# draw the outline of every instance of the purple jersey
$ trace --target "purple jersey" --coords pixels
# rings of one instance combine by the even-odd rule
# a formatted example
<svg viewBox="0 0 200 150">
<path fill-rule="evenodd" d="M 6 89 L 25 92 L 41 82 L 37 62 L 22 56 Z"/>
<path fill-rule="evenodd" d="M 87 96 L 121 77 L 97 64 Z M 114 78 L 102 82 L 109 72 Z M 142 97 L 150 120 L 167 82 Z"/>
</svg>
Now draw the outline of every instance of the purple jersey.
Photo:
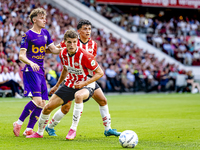
<svg viewBox="0 0 200 150">
<path fill-rule="evenodd" d="M 53 43 L 53 42 L 48 31 L 45 29 L 41 29 L 41 33 L 39 34 L 31 30 L 29 30 L 23 35 L 21 43 L 21 48 L 25 49 L 27 50 L 26 55 L 28 59 L 35 63 L 39 65 L 40 67 L 39 71 L 35 72 L 44 75 L 44 70 L 43 66 L 44 62 L 45 52 L 46 46 L 51 45 L 49 44 Z M 30 65 L 26 65 L 23 70 L 24 71 L 33 71 Z"/>
</svg>

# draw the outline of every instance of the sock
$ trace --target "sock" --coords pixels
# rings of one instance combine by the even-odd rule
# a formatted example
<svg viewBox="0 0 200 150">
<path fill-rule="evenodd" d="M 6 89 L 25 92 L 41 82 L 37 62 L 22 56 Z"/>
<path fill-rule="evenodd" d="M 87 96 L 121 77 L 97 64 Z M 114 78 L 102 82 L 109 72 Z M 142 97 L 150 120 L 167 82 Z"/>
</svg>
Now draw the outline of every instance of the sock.
<svg viewBox="0 0 200 150">
<path fill-rule="evenodd" d="M 37 133 L 40 135 L 44 135 L 43 134 L 45 127 L 48 123 L 48 121 L 50 114 L 48 115 L 44 115 L 42 112 L 39 118 L 38 125 L 38 129 Z"/>
<path fill-rule="evenodd" d="M 54 114 L 54 115 L 51 120 L 49 124 L 48 123 L 48 127 L 52 129 L 53 128 L 56 126 L 65 115 L 65 114 L 62 113 L 61 108 Z"/>
<path fill-rule="evenodd" d="M 103 121 L 103 125 L 104 125 L 106 131 L 109 131 L 107 130 L 111 129 L 111 120 L 109 112 L 108 105 L 104 105 L 106 106 L 99 106 L 101 116 Z"/>
<path fill-rule="evenodd" d="M 32 130 L 32 128 L 26 128 L 26 131 Z"/>
<path fill-rule="evenodd" d="M 34 126 L 39 118 L 40 114 L 42 110 L 42 108 L 36 107 L 33 111 L 30 116 L 29 122 L 27 128 L 32 128 L 33 130 Z"/>
<path fill-rule="evenodd" d="M 22 125 L 24 123 L 19 119 L 18 118 L 17 124 Z"/>
<path fill-rule="evenodd" d="M 70 128 L 76 131 L 77 129 L 78 124 L 83 110 L 83 103 L 77 104 L 78 103 L 74 103 L 74 108 L 73 115 L 72 126 Z"/>
<path fill-rule="evenodd" d="M 20 118 L 19 116 L 19 121 L 20 119 L 23 123 L 24 121 L 26 118 L 27 117 L 28 117 L 31 112 L 32 114 L 32 111 L 37 107 L 31 100 L 29 103 L 28 102 L 26 106 L 25 106 L 23 111 L 22 112 Z"/>
</svg>

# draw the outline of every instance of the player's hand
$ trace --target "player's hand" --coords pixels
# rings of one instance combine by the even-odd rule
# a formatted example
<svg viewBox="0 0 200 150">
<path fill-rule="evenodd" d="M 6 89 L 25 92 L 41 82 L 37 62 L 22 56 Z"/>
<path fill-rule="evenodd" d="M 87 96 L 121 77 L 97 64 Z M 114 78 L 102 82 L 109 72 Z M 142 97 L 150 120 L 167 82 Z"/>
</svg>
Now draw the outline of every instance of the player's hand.
<svg viewBox="0 0 200 150">
<path fill-rule="evenodd" d="M 52 52 L 47 48 L 46 50 L 45 48 L 45 53 L 47 54 L 51 54 Z"/>
<path fill-rule="evenodd" d="M 55 92 L 58 88 L 58 86 L 53 86 L 55 87 L 52 87 L 49 93 L 50 94 L 54 94 Z"/>
<path fill-rule="evenodd" d="M 39 71 L 40 67 L 40 66 L 35 63 L 32 62 L 30 65 L 34 72 L 35 71 Z"/>
<path fill-rule="evenodd" d="M 79 81 L 74 84 L 74 85 L 76 89 L 80 89 L 85 86 L 86 86 L 85 82 L 83 81 Z"/>
</svg>

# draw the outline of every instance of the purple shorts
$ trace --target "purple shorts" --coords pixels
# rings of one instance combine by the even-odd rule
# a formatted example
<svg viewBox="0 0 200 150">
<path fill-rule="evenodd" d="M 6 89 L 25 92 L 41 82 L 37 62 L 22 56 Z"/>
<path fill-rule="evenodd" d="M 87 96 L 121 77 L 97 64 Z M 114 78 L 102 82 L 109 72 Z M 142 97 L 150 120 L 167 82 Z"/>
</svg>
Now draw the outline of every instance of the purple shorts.
<svg viewBox="0 0 200 150">
<path fill-rule="evenodd" d="M 24 70 L 23 74 L 24 90 L 24 95 L 25 97 L 29 96 L 36 97 L 41 97 L 43 101 L 44 100 L 49 100 L 48 97 L 48 92 L 46 82 L 46 80 L 44 76 L 35 72 L 25 72 Z"/>
</svg>

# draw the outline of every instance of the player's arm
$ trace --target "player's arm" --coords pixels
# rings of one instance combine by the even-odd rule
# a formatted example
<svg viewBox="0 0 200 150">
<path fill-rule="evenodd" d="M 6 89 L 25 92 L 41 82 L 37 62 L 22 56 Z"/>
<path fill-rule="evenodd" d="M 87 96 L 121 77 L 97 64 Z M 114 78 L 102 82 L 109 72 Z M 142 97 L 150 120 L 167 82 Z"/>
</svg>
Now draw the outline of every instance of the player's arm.
<svg viewBox="0 0 200 150">
<path fill-rule="evenodd" d="M 187 83 L 193 84 L 192 83 L 195 81 L 192 79 L 187 79 Z"/>
<path fill-rule="evenodd" d="M 59 54 L 60 52 L 63 48 L 62 48 L 59 46 L 58 48 L 58 44 L 56 47 L 53 43 L 49 45 L 48 48 L 49 49 L 51 53 L 55 54 Z M 47 51 L 46 52 L 47 54 Z"/>
<path fill-rule="evenodd" d="M 50 54 L 48 53 L 53 53 L 48 49 L 50 48 L 47 48 L 45 53 Z M 58 45 L 57 43 L 56 48 L 62 48 L 59 43 Z"/>
<path fill-rule="evenodd" d="M 63 69 L 59 78 L 58 81 L 55 86 L 59 87 L 59 86 L 64 80 L 67 76 L 68 75 L 68 71 L 66 67 L 64 66 L 63 65 Z"/>
<path fill-rule="evenodd" d="M 19 54 L 19 59 L 26 64 L 30 65 L 32 67 L 33 71 L 38 71 L 40 69 L 39 65 L 38 65 L 30 60 L 26 57 L 26 51 L 28 51 L 24 48 L 21 48 Z"/>
<path fill-rule="evenodd" d="M 85 86 L 86 86 L 91 83 L 96 81 L 104 75 L 104 73 L 100 66 L 98 66 L 98 68 L 94 71 L 95 73 L 95 75 L 91 78 L 86 81 L 82 81 L 78 82 L 75 84 L 75 88 L 78 88 L 79 89 Z"/>
<path fill-rule="evenodd" d="M 91 78 L 84 82 L 86 82 L 86 86 L 87 85 L 98 80 L 99 79 L 104 75 L 104 73 L 100 66 L 98 66 L 98 68 L 94 71 L 95 73 L 95 75 Z"/>
<path fill-rule="evenodd" d="M 63 65 L 63 69 L 59 78 L 55 86 L 53 87 L 52 88 L 50 92 L 48 93 L 52 94 L 57 90 L 60 85 L 64 80 L 67 76 L 68 75 L 68 71 L 66 67 L 64 66 Z"/>
</svg>

